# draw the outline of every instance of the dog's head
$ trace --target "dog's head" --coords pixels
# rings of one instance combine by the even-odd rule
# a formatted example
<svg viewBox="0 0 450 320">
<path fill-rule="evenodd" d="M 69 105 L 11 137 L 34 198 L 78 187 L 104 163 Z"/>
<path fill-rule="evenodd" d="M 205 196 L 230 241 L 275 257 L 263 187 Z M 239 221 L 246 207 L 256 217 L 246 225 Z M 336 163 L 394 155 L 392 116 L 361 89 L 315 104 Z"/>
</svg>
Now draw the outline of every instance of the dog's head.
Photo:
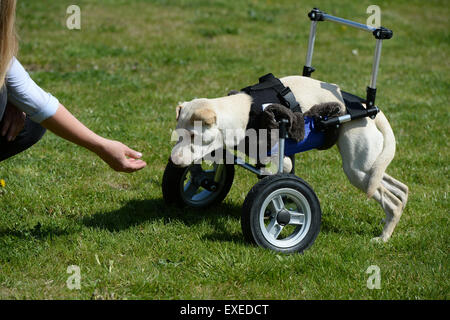
<svg viewBox="0 0 450 320">
<path fill-rule="evenodd" d="M 176 116 L 177 120 L 176 133 L 178 137 L 178 141 L 172 151 L 171 159 L 174 164 L 184 167 L 198 161 L 213 151 L 223 147 L 223 142 L 221 133 L 218 127 L 218 117 L 213 104 L 209 99 L 195 99 L 189 102 L 185 102 L 176 107 Z"/>
</svg>

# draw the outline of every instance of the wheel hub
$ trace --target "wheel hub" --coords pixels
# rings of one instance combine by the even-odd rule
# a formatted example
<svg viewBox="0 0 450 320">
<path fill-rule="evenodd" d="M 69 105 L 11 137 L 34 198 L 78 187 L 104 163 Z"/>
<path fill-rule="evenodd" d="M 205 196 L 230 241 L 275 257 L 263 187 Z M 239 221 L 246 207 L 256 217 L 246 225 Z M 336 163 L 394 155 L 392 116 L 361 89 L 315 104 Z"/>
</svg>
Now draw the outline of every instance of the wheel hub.
<svg viewBox="0 0 450 320">
<path fill-rule="evenodd" d="M 288 225 L 290 221 L 290 215 L 288 211 L 286 210 L 281 210 L 277 215 L 276 219 L 277 219 L 278 224 L 282 225 L 283 226 Z"/>
<path fill-rule="evenodd" d="M 211 191 L 213 192 L 217 190 L 217 183 L 214 182 L 214 180 L 207 178 L 203 178 L 200 183 L 201 186 L 209 191 Z"/>
<path fill-rule="evenodd" d="M 217 190 L 218 188 L 218 183 L 215 182 L 210 172 L 208 172 L 204 171 L 200 165 L 193 165 L 190 169 L 190 170 L 192 177 L 192 183 L 193 183 L 198 187 L 202 187 L 207 190 L 213 192 Z"/>
</svg>

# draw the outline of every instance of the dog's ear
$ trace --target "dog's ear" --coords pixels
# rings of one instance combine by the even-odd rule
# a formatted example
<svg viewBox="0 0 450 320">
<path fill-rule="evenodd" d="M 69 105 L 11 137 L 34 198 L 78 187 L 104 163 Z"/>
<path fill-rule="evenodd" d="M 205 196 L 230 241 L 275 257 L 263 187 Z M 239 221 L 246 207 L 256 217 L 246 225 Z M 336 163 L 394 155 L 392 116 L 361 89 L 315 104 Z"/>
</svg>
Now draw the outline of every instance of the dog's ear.
<svg viewBox="0 0 450 320">
<path fill-rule="evenodd" d="M 181 110 L 183 107 L 183 105 L 181 104 L 177 106 L 176 109 L 176 120 L 178 120 Z"/>
<path fill-rule="evenodd" d="M 197 121 L 201 121 L 206 124 L 206 125 L 211 126 L 216 123 L 216 113 L 210 108 L 200 108 L 195 110 L 191 117 L 191 122 Z"/>
</svg>

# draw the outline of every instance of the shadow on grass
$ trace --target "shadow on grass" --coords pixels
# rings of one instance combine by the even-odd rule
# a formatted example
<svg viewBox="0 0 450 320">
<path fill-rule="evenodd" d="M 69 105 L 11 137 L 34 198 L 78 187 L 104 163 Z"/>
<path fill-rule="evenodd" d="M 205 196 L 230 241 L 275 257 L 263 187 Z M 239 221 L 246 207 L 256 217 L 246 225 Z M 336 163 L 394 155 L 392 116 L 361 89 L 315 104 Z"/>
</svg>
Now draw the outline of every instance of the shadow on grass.
<svg viewBox="0 0 450 320">
<path fill-rule="evenodd" d="M 335 217 L 333 212 L 322 212 L 322 219 L 320 233 L 327 234 L 350 235 L 367 236 L 376 237 L 380 235 L 383 228 L 384 223 L 380 221 L 379 217 L 374 217 L 373 215 L 365 214 L 360 214 L 357 219 L 353 221 L 343 220 L 346 218 L 339 219 Z M 351 216 L 351 220 L 355 219 Z M 348 213 L 350 216 L 352 215 Z"/>
<path fill-rule="evenodd" d="M 19 238 L 26 239 L 33 238 L 39 240 L 50 239 L 71 234 L 78 231 L 71 228 L 63 227 L 49 224 L 45 224 L 45 222 L 43 226 L 39 221 L 35 226 L 30 228 L 24 229 L 0 229 L 0 238 L 6 236 Z"/>
<path fill-rule="evenodd" d="M 161 221 L 166 224 L 177 222 L 190 226 L 207 223 L 213 228 L 213 232 L 200 236 L 203 240 L 241 243 L 245 242 L 242 233 L 232 233 L 225 225 L 225 221 L 228 217 L 239 221 L 241 217 L 241 207 L 224 203 L 205 209 L 180 208 L 166 205 L 162 199 L 151 199 L 147 200 L 133 200 L 128 202 L 122 207 L 116 210 L 96 213 L 90 216 L 81 218 L 81 223 L 67 226 L 59 226 L 45 221 L 42 225 L 39 221 L 35 226 L 24 229 L 0 229 L 0 237 L 14 237 L 24 239 L 33 238 L 37 240 L 51 239 L 76 233 L 81 231 L 83 225 L 89 228 L 101 229 L 113 232 L 117 232 L 138 226 L 150 221 Z M 368 217 L 366 223 L 358 227 L 353 224 L 338 223 L 334 221 L 328 221 L 326 212 L 323 218 L 320 232 L 324 234 L 348 234 L 377 236 L 380 232 L 382 225 L 376 223 Z"/>
<path fill-rule="evenodd" d="M 189 208 L 181 209 L 174 206 L 169 206 L 161 199 L 150 199 L 148 200 L 133 200 L 126 203 L 122 208 L 113 211 L 96 213 L 88 217 L 82 218 L 82 223 L 87 227 L 103 229 L 112 232 L 118 232 L 133 227 L 137 226 L 149 221 L 162 221 L 165 223 L 180 222 L 187 226 L 190 226 L 206 222 L 213 227 L 214 232 L 203 236 L 203 240 L 218 241 L 222 241 L 243 242 L 243 236 L 229 233 L 224 224 L 224 219 L 231 217 L 239 221 L 242 208 L 227 204 L 221 204 L 205 209 L 195 209 Z"/>
</svg>

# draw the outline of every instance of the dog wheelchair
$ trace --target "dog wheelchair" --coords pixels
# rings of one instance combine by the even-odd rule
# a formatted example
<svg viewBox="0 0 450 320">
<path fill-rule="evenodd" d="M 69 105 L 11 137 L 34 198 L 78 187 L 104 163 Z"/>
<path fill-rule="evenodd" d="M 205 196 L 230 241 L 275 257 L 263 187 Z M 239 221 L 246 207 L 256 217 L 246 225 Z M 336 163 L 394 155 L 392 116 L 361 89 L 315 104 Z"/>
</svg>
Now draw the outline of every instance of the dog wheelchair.
<svg viewBox="0 0 450 320">
<path fill-rule="evenodd" d="M 248 170 L 261 178 L 248 193 L 242 207 L 241 226 L 245 239 L 261 247 L 287 253 L 302 252 L 313 244 L 320 230 L 321 218 L 321 210 L 320 203 L 312 187 L 294 174 L 295 162 L 295 154 L 313 149 L 320 148 L 324 142 L 324 134 L 329 128 L 337 129 L 342 123 L 366 117 L 375 118 L 379 110 L 375 103 L 377 78 L 383 40 L 392 38 L 393 32 L 385 27 L 377 28 L 333 16 L 315 8 L 308 13 L 311 23 L 306 60 L 303 70 L 303 76 L 310 77 L 315 68 L 311 67 L 317 24 L 322 21 L 331 21 L 372 33 L 376 40 L 375 50 L 370 83 L 366 91 L 366 99 L 342 91 L 347 114 L 334 117 L 325 117 L 305 118 L 305 128 L 309 133 L 303 141 L 297 142 L 290 138 L 287 131 L 288 119 L 278 119 L 279 136 L 277 145 L 278 163 L 277 173 L 263 177 L 261 167 L 249 164 L 240 157 L 233 154 L 233 164 L 194 164 L 184 168 L 177 167 L 169 160 L 164 172 L 162 186 L 163 198 L 167 204 L 174 204 L 181 207 L 205 208 L 221 202 L 229 192 L 233 183 L 236 165 Z M 293 165 L 290 173 L 283 173 L 283 161 L 285 156 L 290 157 Z"/>
</svg>

